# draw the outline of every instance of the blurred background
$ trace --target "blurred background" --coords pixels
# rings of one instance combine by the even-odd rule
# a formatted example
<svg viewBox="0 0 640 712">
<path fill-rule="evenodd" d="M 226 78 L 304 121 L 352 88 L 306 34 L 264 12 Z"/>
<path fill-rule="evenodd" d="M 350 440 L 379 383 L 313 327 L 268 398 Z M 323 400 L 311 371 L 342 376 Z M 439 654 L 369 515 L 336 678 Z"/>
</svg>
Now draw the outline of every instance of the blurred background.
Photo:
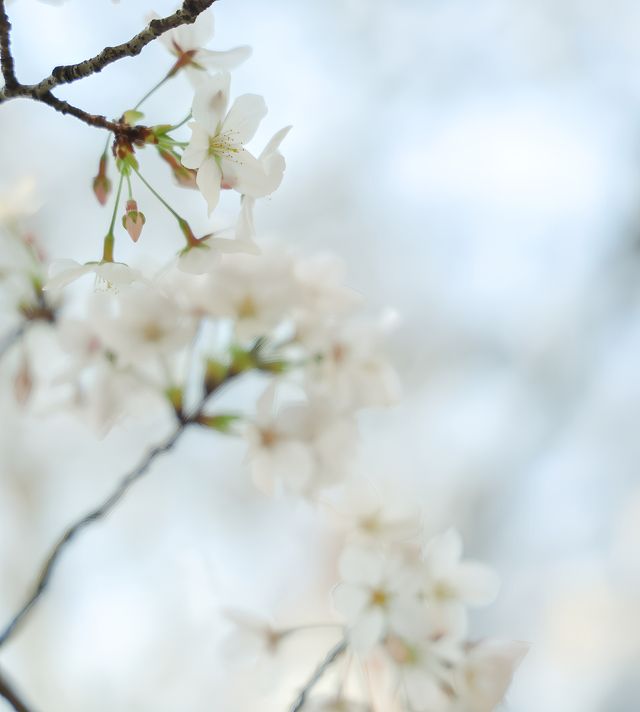
<svg viewBox="0 0 640 712">
<path fill-rule="evenodd" d="M 281 126 L 294 124 L 283 148 L 288 166 L 282 188 L 256 208 L 259 233 L 305 252 L 333 250 L 347 261 L 351 282 L 377 310 L 389 305 L 401 315 L 390 346 L 406 391 L 400 406 L 364 416 L 361 471 L 421 504 L 434 531 L 454 524 L 464 532 L 468 553 L 497 568 L 504 583 L 498 602 L 474 618 L 474 634 L 529 640 L 533 647 L 514 680 L 506 708 L 515 712 L 637 712 L 640 695 L 640 462 L 638 357 L 640 352 L 640 5 L 632 0 L 336 0 L 306 2 L 223 0 L 215 4 L 217 50 L 249 43 L 255 55 L 235 72 L 231 91 L 263 93 L 270 110 L 253 145 L 260 146 Z M 49 712 L 133 710 L 281 710 L 328 645 L 315 637 L 288 668 L 291 686 L 278 698 L 228 675 L 216 647 L 226 628 L 219 609 L 244 607 L 288 623 L 328 617 L 336 545 L 324 518 L 303 502 L 264 499 L 247 481 L 241 444 L 190 432 L 178 450 L 162 460 L 113 515 L 78 541 L 61 563 L 48 597 L 0 657 L 38 707 Z M 12 387 L 20 349 L 1 363 L 0 618 L 7 619 L 31 581 L 43 554 L 64 525 L 108 488 L 167 427 L 157 416 L 128 421 L 103 439 L 59 406 L 17 408 Z M 105 140 L 103 133 L 37 104 L 17 99 L 0 107 L 0 189 L 33 175 L 41 208 L 29 223 L 52 258 L 97 259 L 111 211 L 98 205 L 89 189 Z M 173 2 L 70 0 L 59 6 L 28 0 L 9 4 L 19 80 L 37 82 L 56 64 L 79 61 L 138 32 L 148 10 L 169 14 Z M 172 60 L 157 42 L 136 58 L 119 62 L 87 80 L 58 90 L 58 95 L 92 112 L 114 116 L 131 107 L 168 69 Z M 160 264 L 182 244 L 172 222 L 140 188 L 136 197 L 148 221 L 139 245 L 118 244 L 116 257 L 138 265 Z M 145 173 L 190 216 L 198 234 L 234 221 L 234 202 L 208 223 L 198 194 L 179 190 L 151 155 Z M 187 113 L 193 90 L 180 77 L 147 102 L 148 122 L 177 122 Z M 47 360 L 46 334 L 33 331 L 28 347 Z"/>
</svg>

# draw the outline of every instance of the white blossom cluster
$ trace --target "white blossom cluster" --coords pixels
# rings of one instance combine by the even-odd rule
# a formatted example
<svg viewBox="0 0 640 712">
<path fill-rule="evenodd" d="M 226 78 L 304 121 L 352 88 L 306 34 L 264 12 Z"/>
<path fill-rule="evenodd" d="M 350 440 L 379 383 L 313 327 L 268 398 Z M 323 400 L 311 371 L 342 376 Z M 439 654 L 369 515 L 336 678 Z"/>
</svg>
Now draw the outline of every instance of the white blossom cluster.
<svg viewBox="0 0 640 712">
<path fill-rule="evenodd" d="M 255 486 L 267 493 L 281 491 L 311 499 L 350 480 L 358 442 L 357 412 L 366 407 L 391 405 L 399 398 L 399 381 L 384 354 L 385 319 L 367 317 L 358 294 L 346 286 L 344 264 L 332 255 L 305 257 L 257 244 L 253 213 L 254 202 L 278 189 L 286 166 L 280 148 L 291 127 L 280 129 L 257 156 L 247 148 L 267 110 L 263 97 L 247 93 L 230 102 L 230 71 L 251 54 L 247 47 L 217 53 L 203 47 L 213 34 L 212 14 L 204 12 L 195 24 L 166 33 L 162 40 L 176 60 L 167 79 L 184 69 L 196 89 L 189 120 L 190 141 L 179 141 L 170 135 L 178 126 L 153 126 L 144 146 L 115 142 L 114 151 L 119 178 L 114 217 L 105 241 L 102 259 L 83 264 L 68 259 L 54 261 L 42 292 L 38 283 L 36 293 L 56 306 L 49 320 L 67 356 L 66 365 L 52 382 L 71 396 L 69 402 L 103 432 L 126 415 L 146 412 L 162 403 L 183 424 L 195 424 L 246 440 L 248 468 Z M 378 672 L 380 691 L 365 694 L 344 683 L 334 695 L 310 695 L 302 709 L 316 712 L 373 710 L 373 694 L 384 700 L 380 709 L 413 712 L 489 712 L 499 705 L 525 648 L 519 643 L 469 642 L 467 607 L 491 603 L 497 592 L 497 577 L 483 565 L 463 559 L 460 536 L 452 530 L 434 538 L 423 538 L 416 516 L 390 514 L 380 501 L 359 493 L 350 506 L 351 531 L 339 561 L 340 580 L 332 594 L 346 643 L 345 655 L 370 663 Z M 185 219 L 169 205 L 187 245 L 153 276 L 113 259 L 115 215 L 124 185 L 130 190 L 121 224 L 136 242 L 146 222 L 132 194 L 131 181 L 142 177 L 136 153 L 155 148 L 182 187 L 199 189 L 209 215 L 217 208 L 223 189 L 239 194 L 238 219 L 226 233 L 196 237 Z M 237 636 L 251 643 L 240 647 L 247 658 L 252 644 L 271 656 L 294 629 L 281 631 L 251 617 L 236 615 Z M 220 388 L 245 377 L 254 379 L 259 392 L 254 406 L 241 412 L 217 409 L 216 397 Z M 98 286 L 80 310 L 66 287 L 91 272 Z M 93 187 L 100 202 L 106 202 L 111 188 L 103 159 Z M 142 115 L 136 110 L 125 114 L 133 125 Z"/>
</svg>

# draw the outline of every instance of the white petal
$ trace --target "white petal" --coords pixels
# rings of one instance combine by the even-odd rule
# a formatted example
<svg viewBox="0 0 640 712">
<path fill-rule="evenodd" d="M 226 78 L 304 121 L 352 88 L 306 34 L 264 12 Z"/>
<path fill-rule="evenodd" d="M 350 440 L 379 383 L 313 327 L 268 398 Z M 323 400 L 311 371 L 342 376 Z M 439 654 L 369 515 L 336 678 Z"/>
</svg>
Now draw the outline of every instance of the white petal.
<svg viewBox="0 0 640 712">
<path fill-rule="evenodd" d="M 278 150 L 282 142 L 293 126 L 288 126 L 279 130 L 270 140 L 260 154 L 259 159 L 262 159 L 276 153 Z"/>
<path fill-rule="evenodd" d="M 378 551 L 373 551 L 360 547 L 350 546 L 345 549 L 339 559 L 339 571 L 342 579 L 346 581 L 355 582 L 370 586 L 376 586 L 381 582 L 385 564 L 384 556 Z"/>
<path fill-rule="evenodd" d="M 239 46 L 229 50 L 223 51 L 216 51 L 205 49 L 199 49 L 194 57 L 195 62 L 210 69 L 225 70 L 230 70 L 235 68 L 248 59 L 252 53 L 252 48 L 248 46 Z"/>
<path fill-rule="evenodd" d="M 202 164 L 197 171 L 196 181 L 199 189 L 206 200 L 208 205 L 208 214 L 210 215 L 217 205 L 219 200 L 221 179 L 221 173 L 217 163 L 213 157 L 208 157 Z"/>
<path fill-rule="evenodd" d="M 349 633 L 349 639 L 353 647 L 358 653 L 362 654 L 367 652 L 373 648 L 381 639 L 385 630 L 385 620 L 383 612 L 380 608 L 377 607 L 368 609 L 351 629 Z"/>
<path fill-rule="evenodd" d="M 500 580 L 496 573 L 489 567 L 477 562 L 467 561 L 461 563 L 455 577 L 455 585 L 459 593 L 460 599 L 469 605 L 482 606 L 492 603 L 497 596 L 500 586 Z"/>
<path fill-rule="evenodd" d="M 229 112 L 224 120 L 221 132 L 230 134 L 234 142 L 244 144 L 250 141 L 253 137 L 260 123 L 268 111 L 263 97 L 255 94 L 245 94 L 238 97 L 234 102 Z"/>
<path fill-rule="evenodd" d="M 426 545 L 423 553 L 426 560 L 432 569 L 437 572 L 451 571 L 461 559 L 463 547 L 461 536 L 457 530 L 451 528 L 442 534 L 431 539 Z"/>
<path fill-rule="evenodd" d="M 180 160 L 186 168 L 196 169 L 200 167 L 208 155 L 209 143 L 209 134 L 204 125 L 192 122 L 188 125 L 192 132 L 189 144 L 185 149 Z"/>
<path fill-rule="evenodd" d="M 253 211 L 255 203 L 255 199 L 249 196 L 242 196 L 241 201 L 241 210 L 236 225 L 236 235 L 237 239 L 245 241 L 252 241 L 256 234 L 254 222 Z"/>
<path fill-rule="evenodd" d="M 370 595 L 368 590 L 362 587 L 345 583 L 341 583 L 336 586 L 332 593 L 333 603 L 336 610 L 339 613 L 349 622 L 356 620 L 361 614 L 369 602 Z"/>
<path fill-rule="evenodd" d="M 61 289 L 81 276 L 93 270 L 94 265 L 90 264 L 86 265 L 82 265 L 75 261 L 70 259 L 60 259 L 51 263 L 49 270 L 49 278 L 43 288 L 49 290 Z"/>
<path fill-rule="evenodd" d="M 192 107 L 192 114 L 195 121 L 202 124 L 212 133 L 221 123 L 225 115 L 227 106 L 230 86 L 230 76 L 228 72 L 220 72 L 202 81 L 197 88 Z"/>
<path fill-rule="evenodd" d="M 241 149 L 230 157 L 222 157 L 221 166 L 225 184 L 229 186 L 240 193 L 256 198 L 268 195 L 270 191 L 270 182 L 262 164 L 254 156 L 244 149 Z"/>
</svg>

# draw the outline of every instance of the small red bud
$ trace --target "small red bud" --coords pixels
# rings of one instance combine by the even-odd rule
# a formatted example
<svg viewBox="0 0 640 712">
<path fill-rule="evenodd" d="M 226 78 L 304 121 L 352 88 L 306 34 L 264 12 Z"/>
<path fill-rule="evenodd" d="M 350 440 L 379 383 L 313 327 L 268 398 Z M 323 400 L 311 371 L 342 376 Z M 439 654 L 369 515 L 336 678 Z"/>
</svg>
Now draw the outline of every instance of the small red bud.
<svg viewBox="0 0 640 712">
<path fill-rule="evenodd" d="M 122 219 L 122 224 L 127 231 L 134 242 L 137 242 L 139 238 L 146 220 L 144 214 L 138 210 L 136 200 L 129 200 L 126 204 L 126 212 Z"/>
</svg>

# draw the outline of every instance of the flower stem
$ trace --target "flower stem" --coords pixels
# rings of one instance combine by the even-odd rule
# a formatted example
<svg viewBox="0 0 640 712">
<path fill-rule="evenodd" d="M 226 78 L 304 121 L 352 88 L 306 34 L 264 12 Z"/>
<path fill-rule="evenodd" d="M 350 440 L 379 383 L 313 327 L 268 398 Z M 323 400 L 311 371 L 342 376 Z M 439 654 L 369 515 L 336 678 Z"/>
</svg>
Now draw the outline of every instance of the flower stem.
<svg viewBox="0 0 640 712">
<path fill-rule="evenodd" d="M 167 133 L 171 131 L 175 130 L 179 128 L 188 122 L 192 117 L 192 115 L 190 111 L 189 113 L 183 120 L 176 124 L 171 126 L 167 131 Z"/>
<path fill-rule="evenodd" d="M 172 76 L 171 74 L 167 74 L 146 93 L 137 103 L 133 108 L 133 110 L 137 110 L 142 104 Z"/>
<path fill-rule="evenodd" d="M 115 239 L 114 236 L 114 227 L 124 178 L 124 174 L 121 173 L 116 196 L 114 208 L 111 221 L 108 232 L 104 239 L 102 262 L 113 262 L 113 252 Z"/>
<path fill-rule="evenodd" d="M 187 221 L 175 211 L 149 183 L 142 175 L 137 168 L 133 167 L 133 169 L 137 175 L 147 188 L 176 219 L 185 238 L 188 246 L 191 247 L 198 245 L 200 241 L 194 235 Z"/>
</svg>

